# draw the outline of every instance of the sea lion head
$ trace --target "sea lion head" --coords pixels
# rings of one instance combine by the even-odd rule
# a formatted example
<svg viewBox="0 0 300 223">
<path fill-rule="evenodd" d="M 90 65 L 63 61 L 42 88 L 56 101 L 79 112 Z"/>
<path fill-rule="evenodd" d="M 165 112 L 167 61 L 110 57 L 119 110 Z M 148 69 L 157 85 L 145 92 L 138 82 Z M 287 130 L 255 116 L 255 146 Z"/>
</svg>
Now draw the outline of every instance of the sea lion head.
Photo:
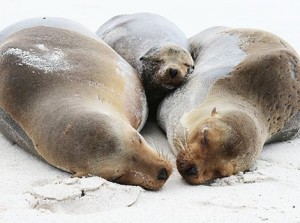
<svg viewBox="0 0 300 223">
<path fill-rule="evenodd" d="M 142 76 L 143 81 L 150 85 L 169 91 L 177 87 L 183 83 L 186 78 L 187 74 L 191 73 L 194 68 L 194 63 L 192 58 L 189 52 L 181 47 L 173 44 L 167 44 L 161 47 L 153 47 L 144 55 L 140 59 L 141 64 L 137 67 Z"/>
<path fill-rule="evenodd" d="M 258 138 L 256 129 L 253 122 L 247 115 L 227 111 L 218 113 L 214 109 L 209 117 L 202 118 L 199 122 L 195 121 L 195 125 L 189 131 L 186 141 L 186 147 L 184 147 L 184 143 L 181 144 L 183 148 L 182 148 L 177 157 L 177 161 L 176 161 L 178 170 L 184 179 L 191 184 L 199 184 L 208 183 L 217 178 L 229 176 L 240 171 L 244 171 L 250 168 L 260 150 L 257 148 L 262 147 L 263 143 L 258 143 Z"/>
<path fill-rule="evenodd" d="M 118 183 L 127 184 L 138 185 L 146 189 L 151 190 L 157 190 L 161 188 L 170 176 L 172 172 L 172 167 L 169 161 L 152 149 L 140 134 L 136 131 L 128 132 L 127 139 L 124 144 L 124 147 L 127 147 L 127 152 L 124 153 L 124 158 L 126 162 L 121 164 L 119 174 L 115 176 L 116 178 L 112 180 Z"/>
<path fill-rule="evenodd" d="M 81 176 L 90 174 L 102 177 L 110 181 L 122 184 L 131 185 L 137 185 L 149 190 L 157 190 L 162 187 L 172 173 L 172 167 L 169 161 L 154 151 L 137 131 L 127 123 L 117 117 L 110 115 L 100 114 L 95 113 L 91 116 L 85 113 L 85 117 L 76 118 L 77 125 L 67 126 L 67 137 L 73 140 L 71 143 L 75 144 L 76 146 L 70 155 L 74 156 L 76 152 L 77 163 L 80 163 L 81 169 L 75 172 L 75 176 Z"/>
</svg>

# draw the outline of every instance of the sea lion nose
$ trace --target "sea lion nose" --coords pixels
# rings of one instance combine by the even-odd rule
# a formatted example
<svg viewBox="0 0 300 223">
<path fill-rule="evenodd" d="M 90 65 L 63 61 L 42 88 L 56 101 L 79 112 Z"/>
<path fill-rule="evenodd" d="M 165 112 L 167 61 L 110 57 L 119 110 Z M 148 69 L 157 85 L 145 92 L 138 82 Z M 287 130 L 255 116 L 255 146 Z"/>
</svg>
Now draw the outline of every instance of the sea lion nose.
<svg viewBox="0 0 300 223">
<path fill-rule="evenodd" d="M 165 168 L 161 168 L 163 169 L 160 169 L 159 174 L 158 172 L 157 179 L 160 180 L 167 180 L 168 178 L 168 174 L 166 169 Z"/>
<path fill-rule="evenodd" d="M 168 71 L 171 77 L 171 78 L 175 78 L 179 72 L 178 71 L 178 70 L 173 68 L 169 68 Z"/>
<path fill-rule="evenodd" d="M 189 176 L 193 176 L 198 174 L 198 171 L 196 165 L 193 165 L 191 166 L 185 170 L 185 174 Z"/>
</svg>

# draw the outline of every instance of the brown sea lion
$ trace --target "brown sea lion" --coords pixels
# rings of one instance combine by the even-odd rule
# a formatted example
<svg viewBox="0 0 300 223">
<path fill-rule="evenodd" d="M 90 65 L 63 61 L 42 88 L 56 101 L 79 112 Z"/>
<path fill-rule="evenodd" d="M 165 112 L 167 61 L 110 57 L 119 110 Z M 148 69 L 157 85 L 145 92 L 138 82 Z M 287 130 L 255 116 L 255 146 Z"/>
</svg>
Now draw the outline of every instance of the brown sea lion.
<svg viewBox="0 0 300 223">
<path fill-rule="evenodd" d="M 40 157 L 50 164 L 58 168 L 72 173 L 76 176 L 95 175 L 100 176 L 108 180 L 124 184 L 138 185 L 151 190 L 156 190 L 162 187 L 172 172 L 170 163 L 154 152 L 138 132 L 144 124 L 147 116 L 147 108 L 145 94 L 139 76 L 135 70 L 111 48 L 94 34 L 78 24 L 65 19 L 49 18 L 36 18 L 13 25 L 0 33 L 0 130 L 2 134 L 25 149 Z"/>
<path fill-rule="evenodd" d="M 183 83 L 188 73 L 192 72 L 194 64 L 189 52 L 190 48 L 187 39 L 181 30 L 174 24 L 162 16 L 150 13 L 139 13 L 128 15 L 121 15 L 114 17 L 101 26 L 96 33 L 100 37 L 122 56 L 128 62 L 137 69 L 142 78 L 147 98 L 150 111 L 150 116 L 156 116 L 156 112 L 158 105 L 165 95 Z"/>
<path fill-rule="evenodd" d="M 189 39 L 192 55 L 195 61 L 195 70 L 189 77 L 186 83 L 179 88 L 162 102 L 158 114 L 158 119 L 161 127 L 166 131 L 169 143 L 177 157 L 177 168 L 184 179 L 190 184 L 201 184 L 216 178 L 228 176 L 249 169 L 258 157 L 265 143 L 291 139 L 300 130 L 300 117 L 299 113 L 300 105 L 300 74 L 299 57 L 293 48 L 283 40 L 276 36 L 267 32 L 253 29 L 239 29 L 220 27 L 216 27 L 201 32 Z"/>
</svg>

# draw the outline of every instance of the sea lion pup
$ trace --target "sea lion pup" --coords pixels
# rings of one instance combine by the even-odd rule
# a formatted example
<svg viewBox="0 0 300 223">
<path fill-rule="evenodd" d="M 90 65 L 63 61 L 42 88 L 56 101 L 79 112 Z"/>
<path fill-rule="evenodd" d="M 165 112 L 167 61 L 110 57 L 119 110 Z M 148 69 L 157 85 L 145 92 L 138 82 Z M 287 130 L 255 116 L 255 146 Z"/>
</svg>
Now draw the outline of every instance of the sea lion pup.
<svg viewBox="0 0 300 223">
<path fill-rule="evenodd" d="M 186 83 L 179 88 L 162 102 L 158 112 L 158 118 L 160 125 L 166 132 L 171 148 L 177 156 L 177 169 L 185 180 L 191 184 L 197 184 L 206 183 L 213 179 L 228 176 L 238 172 L 248 170 L 256 160 L 266 142 L 271 142 L 290 139 L 299 131 L 300 126 L 299 122 L 300 118 L 299 113 L 300 104 L 299 97 L 300 88 L 299 81 L 300 75 L 299 58 L 296 52 L 283 40 L 278 37 L 267 32 L 251 29 L 237 29 L 221 27 L 217 27 L 203 31 L 189 39 L 192 55 L 195 61 L 195 70 L 189 77 Z"/>
<path fill-rule="evenodd" d="M 155 190 L 161 188 L 172 172 L 170 163 L 153 151 L 143 138 L 138 132 L 144 124 L 147 114 L 146 99 L 139 76 L 133 68 L 111 48 L 94 34 L 80 25 L 67 20 L 51 18 L 29 20 L 13 25 L 1 33 L 2 40 L 0 46 L 0 130 L 2 134 L 25 149 L 40 157 L 50 164 L 58 168 L 72 173 L 76 176 L 95 175 L 100 176 L 108 180 L 123 184 L 139 185 L 146 189 Z"/>
<path fill-rule="evenodd" d="M 160 102 L 166 94 L 182 84 L 187 74 L 192 72 L 194 64 L 189 52 L 190 48 L 186 37 L 180 29 L 174 24 L 165 18 L 155 14 L 147 13 L 138 13 L 129 15 L 120 15 L 112 18 L 99 28 L 96 34 L 115 50 L 128 62 L 137 69 L 142 78 L 142 82 L 144 86 L 150 111 L 150 116 L 156 116 L 157 108 Z"/>
</svg>

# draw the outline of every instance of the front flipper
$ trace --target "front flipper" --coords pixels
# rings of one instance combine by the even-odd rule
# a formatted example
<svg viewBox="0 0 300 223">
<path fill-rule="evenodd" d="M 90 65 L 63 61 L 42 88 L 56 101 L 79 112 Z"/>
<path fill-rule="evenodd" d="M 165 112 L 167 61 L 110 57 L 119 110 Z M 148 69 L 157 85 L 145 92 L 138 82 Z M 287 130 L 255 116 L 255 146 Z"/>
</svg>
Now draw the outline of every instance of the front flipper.
<svg viewBox="0 0 300 223">
<path fill-rule="evenodd" d="M 8 139 L 14 143 L 16 143 L 23 148 L 39 157 L 40 157 L 36 150 L 32 141 L 22 127 L 13 119 L 11 115 L 6 112 L 1 106 L 0 109 L 0 132 Z"/>
<path fill-rule="evenodd" d="M 76 177 L 80 178 L 85 176 L 89 176 L 90 175 L 82 171 L 78 171 L 80 172 L 72 173 L 74 174 L 70 177 L 74 178 Z"/>
</svg>

